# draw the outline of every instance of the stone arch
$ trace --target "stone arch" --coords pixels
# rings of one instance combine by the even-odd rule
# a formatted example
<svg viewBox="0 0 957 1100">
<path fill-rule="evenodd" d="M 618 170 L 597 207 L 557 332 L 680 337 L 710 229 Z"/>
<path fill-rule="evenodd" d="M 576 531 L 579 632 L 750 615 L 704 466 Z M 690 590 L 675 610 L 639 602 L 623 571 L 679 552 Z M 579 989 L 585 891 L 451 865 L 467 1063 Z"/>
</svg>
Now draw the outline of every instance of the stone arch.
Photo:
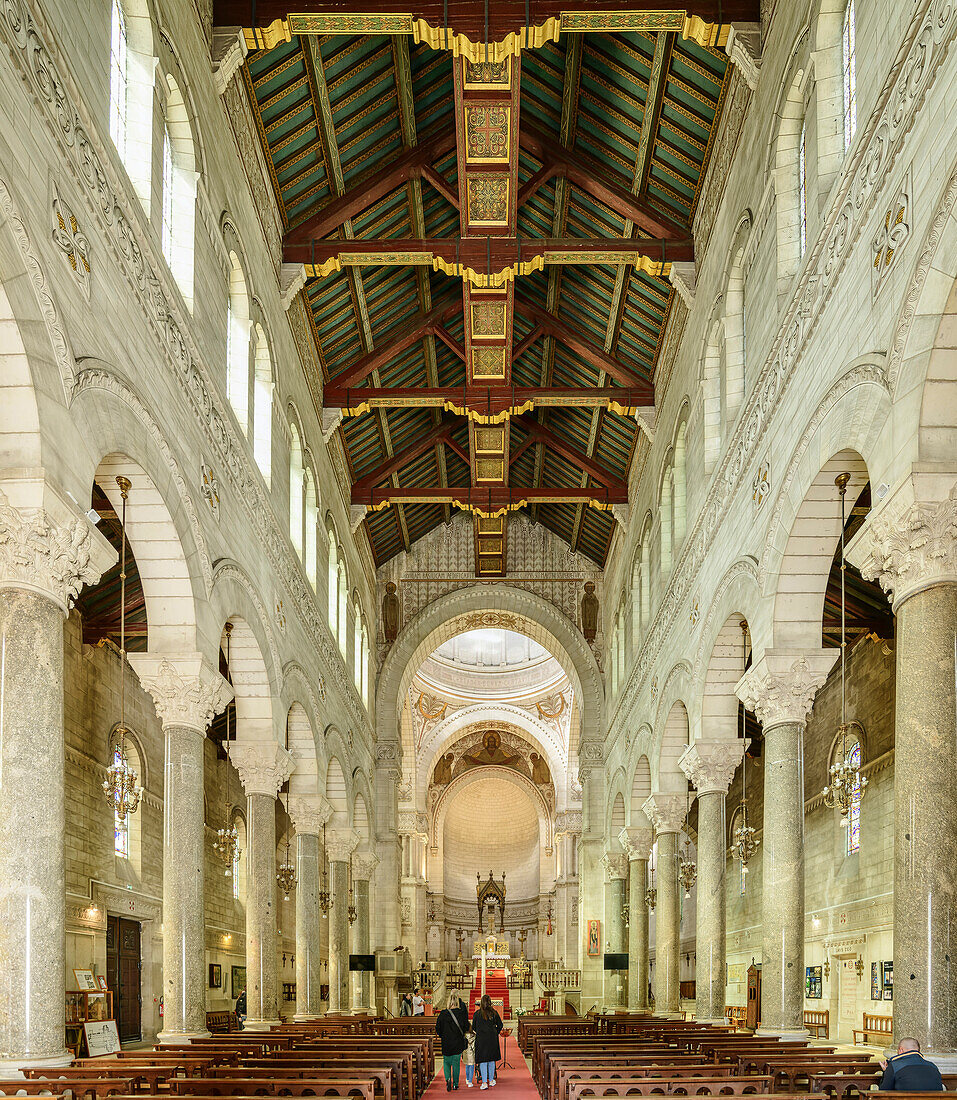
<svg viewBox="0 0 957 1100">
<path fill-rule="evenodd" d="M 540 791 L 535 784 L 518 772 L 508 768 L 490 765 L 468 771 L 457 777 L 446 787 L 429 816 L 429 847 L 434 851 L 438 849 L 438 841 L 442 834 L 442 828 L 449 805 L 457 793 L 473 783 L 489 776 L 502 779 L 519 788 L 530 797 L 539 814 L 542 844 L 546 855 L 551 856 L 553 851 L 553 822 L 551 812 Z"/>
<path fill-rule="evenodd" d="M 871 355 L 855 360 L 825 393 L 808 422 L 796 446 L 780 481 L 780 488 L 774 502 L 758 572 L 762 595 L 774 595 L 774 582 L 780 572 L 785 546 L 799 508 L 810 486 L 824 464 L 831 456 L 845 448 L 855 451 L 862 457 L 869 471 L 877 477 L 887 461 L 886 452 L 892 448 L 884 436 L 889 425 L 891 406 L 887 388 L 883 356 Z M 758 630 L 759 621 L 751 624 Z"/>
<path fill-rule="evenodd" d="M 582 719 L 582 742 L 600 740 L 602 731 L 602 693 L 601 678 L 595 658 L 576 625 L 547 601 L 532 593 L 506 584 L 468 586 L 454 591 L 432 602 L 404 627 L 383 664 L 376 692 L 377 741 L 397 742 L 400 738 L 401 709 L 413 674 L 428 654 L 444 641 L 467 629 L 469 617 L 478 613 L 497 612 L 514 624 L 513 628 L 529 635 L 546 647 L 562 665 L 580 700 Z"/>
<path fill-rule="evenodd" d="M 726 414 L 729 430 L 736 420 L 744 401 L 746 391 L 745 332 L 745 290 L 746 258 L 749 247 L 752 227 L 752 213 L 746 209 L 740 218 L 732 238 L 725 283 L 724 302 L 725 372 L 724 387 Z"/>
<path fill-rule="evenodd" d="M 318 792 L 318 763 L 313 727 L 303 705 L 297 701 L 292 703 L 287 712 L 286 719 L 287 746 L 295 758 L 294 768 L 289 781 L 290 794 L 314 794 Z"/>
<path fill-rule="evenodd" d="M 228 652 L 229 672 L 234 692 L 237 740 L 265 742 L 277 741 L 273 710 L 273 696 L 266 664 L 259 641 L 249 622 L 238 614 L 230 614 L 226 621 L 232 627 L 227 648 L 225 626 L 221 644 L 224 652 Z"/>
<path fill-rule="evenodd" d="M 432 727 L 416 751 L 418 765 L 416 783 L 416 804 L 424 810 L 429 779 L 440 755 L 452 745 L 477 730 L 480 725 L 491 720 L 509 723 L 519 727 L 532 746 L 545 756 L 552 774 L 558 809 L 564 808 L 565 796 L 564 785 L 557 781 L 568 769 L 568 753 L 562 751 L 551 728 L 521 708 L 509 704 L 497 703 L 492 707 L 484 703 L 476 703 L 455 711 L 446 719 Z"/>
<path fill-rule="evenodd" d="M 630 799 L 628 807 L 629 825 L 646 825 L 647 821 L 642 809 L 643 805 L 652 792 L 651 769 L 647 755 L 642 753 L 639 757 L 633 770 Z"/>
<path fill-rule="evenodd" d="M 237 615 L 245 620 L 253 631 L 266 671 L 267 680 L 274 697 L 278 698 L 281 691 L 281 672 L 282 664 L 270 616 L 257 589 L 241 566 L 229 559 L 220 559 L 216 564 L 211 602 L 221 624 Z"/>
<path fill-rule="evenodd" d="M 701 715 L 701 736 L 706 740 L 720 739 L 733 740 L 738 734 L 738 699 L 733 688 L 745 672 L 745 657 L 752 647 L 746 616 L 734 611 L 725 620 L 714 640 L 704 678 Z"/>
<path fill-rule="evenodd" d="M 693 675 L 697 693 L 703 692 L 706 661 L 710 660 L 718 633 L 729 616 L 738 612 L 747 620 L 752 637 L 758 635 L 762 640 L 770 634 L 770 601 L 762 597 L 758 580 L 758 569 L 755 560 L 749 556 L 735 561 L 716 586 L 712 602 L 705 614 L 694 662 Z"/>
<path fill-rule="evenodd" d="M 359 833 L 359 847 L 368 847 L 371 839 L 372 831 L 369 809 L 369 805 L 364 794 L 360 791 L 355 794 L 352 816 L 352 827 Z"/>
<path fill-rule="evenodd" d="M 149 652 L 176 654 L 194 652 L 200 648 L 197 614 L 197 597 L 205 594 L 197 593 L 193 573 L 177 526 L 167 504 L 167 496 L 176 494 L 167 481 L 165 494 L 141 465 L 124 453 L 111 452 L 97 464 L 93 479 L 109 500 L 118 517 L 122 515 L 123 503 L 116 477 L 127 477 L 131 483 L 127 503 L 126 536 L 136 562 L 146 604 Z"/>
<path fill-rule="evenodd" d="M 353 810 L 352 799 L 344 768 L 337 756 L 330 756 L 325 777 L 324 795 L 334 810 L 328 823 L 331 827 L 344 828 L 349 826 Z"/>
<path fill-rule="evenodd" d="M 610 804 L 610 810 L 606 835 L 613 840 L 617 840 L 618 834 L 627 824 L 626 815 L 626 805 L 624 795 L 621 790 L 617 790 Z M 623 771 L 620 778 L 624 779 Z"/>
<path fill-rule="evenodd" d="M 653 781 L 655 791 L 686 792 L 688 788 L 688 782 L 678 765 L 678 759 L 689 744 L 690 736 L 690 723 L 688 710 L 682 699 L 675 699 L 668 709 L 658 739 L 658 750 L 656 756 L 656 765 Z"/>
<path fill-rule="evenodd" d="M 724 304 L 723 296 L 719 296 L 714 303 L 708 323 L 700 370 L 702 401 L 702 417 L 704 448 L 704 465 L 706 474 L 714 469 L 720 455 L 725 434 L 723 410 L 723 364 L 725 355 Z"/>
</svg>

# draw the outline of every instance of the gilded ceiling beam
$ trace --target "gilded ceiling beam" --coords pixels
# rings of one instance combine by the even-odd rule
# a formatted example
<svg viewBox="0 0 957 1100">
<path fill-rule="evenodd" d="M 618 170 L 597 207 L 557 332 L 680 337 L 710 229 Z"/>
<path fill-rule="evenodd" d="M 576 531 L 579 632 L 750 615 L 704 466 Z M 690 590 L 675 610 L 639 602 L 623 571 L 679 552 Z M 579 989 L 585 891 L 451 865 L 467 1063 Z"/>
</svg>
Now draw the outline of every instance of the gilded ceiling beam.
<svg viewBox="0 0 957 1100">
<path fill-rule="evenodd" d="M 604 509 L 611 509 L 614 505 L 627 503 L 627 485 L 587 489 L 572 487 L 530 487 L 499 485 L 444 487 L 433 486 L 396 488 L 388 486 L 360 490 L 354 485 L 350 503 L 376 509 L 395 503 L 437 504 L 447 502 L 482 515 L 492 515 L 530 505 L 553 503 L 584 503 Z"/>
<path fill-rule="evenodd" d="M 603 408 L 626 416 L 633 415 L 636 409 L 653 405 L 653 391 L 650 382 L 638 387 L 612 386 L 598 387 L 446 386 L 438 387 L 418 386 L 345 388 L 326 385 L 323 392 L 324 408 L 340 408 L 348 415 L 360 415 L 374 408 L 398 408 L 419 407 L 443 409 L 483 422 L 495 422 L 527 411 L 532 408 L 559 407 Z"/>
</svg>

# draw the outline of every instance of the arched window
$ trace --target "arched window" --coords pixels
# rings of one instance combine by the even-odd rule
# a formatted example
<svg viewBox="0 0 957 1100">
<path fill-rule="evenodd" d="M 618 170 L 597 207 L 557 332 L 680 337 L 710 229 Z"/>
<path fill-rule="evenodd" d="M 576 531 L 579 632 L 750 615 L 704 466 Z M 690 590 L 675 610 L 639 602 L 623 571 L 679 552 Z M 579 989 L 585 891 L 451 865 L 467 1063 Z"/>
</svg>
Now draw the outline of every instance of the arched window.
<svg viewBox="0 0 957 1100">
<path fill-rule="evenodd" d="M 192 310 L 196 182 L 195 154 L 192 133 L 184 99 L 173 77 L 166 78 L 166 96 L 163 139 L 162 218 L 162 245 L 165 258 L 188 307 Z"/>
<path fill-rule="evenodd" d="M 644 547 L 639 543 L 634 556 L 631 575 L 632 645 L 633 652 L 637 651 L 641 635 L 644 609 L 642 596 L 641 575 Z"/>
<path fill-rule="evenodd" d="M 271 484 L 273 380 L 271 357 L 268 341 L 261 325 L 257 324 L 255 329 L 256 337 L 254 360 L 253 403 L 253 450 L 254 458 L 267 483 Z"/>
<path fill-rule="evenodd" d="M 723 306 L 719 299 L 714 308 L 703 357 L 701 377 L 702 382 L 704 456 L 705 473 L 710 473 L 716 464 L 720 454 L 725 413 L 724 402 L 726 363 L 724 318 L 721 314 Z"/>
<path fill-rule="evenodd" d="M 304 502 L 304 468 L 302 447 L 298 429 L 294 422 L 290 424 L 291 437 L 289 467 L 289 533 L 293 545 L 301 560 L 303 556 Z"/>
<path fill-rule="evenodd" d="M 337 619 L 337 641 L 343 658 L 347 658 L 347 648 L 348 644 L 347 627 L 348 581 L 341 551 L 338 555 L 338 567 L 337 590 L 338 596 Z"/>
<path fill-rule="evenodd" d="M 798 222 L 799 226 L 799 256 L 804 257 L 807 246 L 807 218 L 808 214 L 807 195 L 807 122 L 806 117 L 802 122 L 798 144 L 797 163 Z"/>
<path fill-rule="evenodd" d="M 334 636 L 338 638 L 338 584 L 339 568 L 336 537 L 334 529 L 330 526 L 327 531 L 328 539 L 327 583 L 328 619 L 328 625 Z"/>
<path fill-rule="evenodd" d="M 305 471 L 305 554 L 304 563 L 308 579 L 315 591 L 317 584 L 317 561 L 318 513 L 315 480 L 311 466 L 307 465 Z"/>
<path fill-rule="evenodd" d="M 237 832 L 237 844 L 234 855 L 231 872 L 233 898 L 245 907 L 246 893 L 246 869 L 247 865 L 246 852 L 247 847 L 245 822 L 239 813 L 234 815 L 232 823 L 235 827 Z"/>
<path fill-rule="evenodd" d="M 354 623 L 353 628 L 353 663 L 354 685 L 361 694 L 362 676 L 362 625 L 361 612 L 357 597 L 354 593 L 353 602 Z"/>
<path fill-rule="evenodd" d="M 675 550 L 680 546 L 686 533 L 687 511 L 686 444 L 686 421 L 681 421 L 675 438 L 673 464 L 673 538 Z"/>
<path fill-rule="evenodd" d="M 141 857 L 141 826 L 143 809 L 142 800 L 139 807 L 133 814 L 113 813 L 114 853 L 117 858 L 128 862 L 132 870 L 139 872 Z M 111 762 L 117 766 L 124 766 L 134 772 L 138 778 L 139 783 L 143 784 L 145 778 L 141 756 L 132 738 L 128 734 L 124 739 L 122 748 L 115 730 L 111 742 Z"/>
<path fill-rule="evenodd" d="M 368 627 L 363 619 L 362 629 L 361 694 L 364 704 L 368 709 L 369 701 L 370 663 L 371 657 Z"/>
<path fill-rule="evenodd" d="M 861 846 L 860 825 L 861 801 L 861 793 L 859 787 L 848 811 L 848 817 L 846 847 L 846 851 L 849 855 L 858 852 Z M 862 764 L 862 746 L 858 740 L 848 751 L 847 758 L 850 764 L 859 771 Z"/>
<path fill-rule="evenodd" d="M 672 564 L 673 534 L 673 470 L 669 463 L 662 481 L 659 510 L 660 536 L 660 570 L 663 576 L 671 572 Z"/>
<path fill-rule="evenodd" d="M 641 541 L 640 591 L 641 609 L 641 630 L 646 631 L 650 616 L 650 563 L 651 541 L 651 520 L 649 515 L 646 519 Z"/>
<path fill-rule="evenodd" d="M 610 695 L 614 696 L 617 692 L 618 682 L 618 659 L 617 661 L 618 647 L 619 621 L 616 614 L 612 628 L 608 656 L 609 678 L 609 689 Z"/>
<path fill-rule="evenodd" d="M 112 0 L 109 66 L 109 133 L 147 215 L 150 210 L 152 137 L 153 67 L 151 24 L 148 13 L 134 11 L 131 19 L 128 7 L 119 0 Z"/>
<path fill-rule="evenodd" d="M 248 433 L 249 421 L 249 350 L 250 334 L 249 301 L 243 269 L 235 252 L 231 252 L 227 317 L 227 397 L 244 434 Z"/>
<path fill-rule="evenodd" d="M 845 154 L 850 146 L 855 134 L 857 118 L 856 103 L 856 42 L 855 19 L 855 0 L 848 0 L 844 10 L 842 25 L 842 65 L 843 87 L 843 128 L 844 148 Z"/>
</svg>

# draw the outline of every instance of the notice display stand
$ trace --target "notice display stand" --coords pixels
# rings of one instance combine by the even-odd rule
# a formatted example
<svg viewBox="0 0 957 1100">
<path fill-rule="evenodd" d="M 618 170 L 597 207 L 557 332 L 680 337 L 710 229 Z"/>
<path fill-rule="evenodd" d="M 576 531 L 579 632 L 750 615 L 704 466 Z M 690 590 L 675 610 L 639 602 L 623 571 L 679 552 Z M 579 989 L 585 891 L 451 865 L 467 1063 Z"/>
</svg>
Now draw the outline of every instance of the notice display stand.
<svg viewBox="0 0 957 1100">
<path fill-rule="evenodd" d="M 103 1020 L 84 1023 L 83 1029 L 88 1057 L 97 1057 L 116 1053 L 120 1051 L 121 1047 L 115 1020 Z"/>
<path fill-rule="evenodd" d="M 97 989 L 95 991 L 87 989 L 66 991 L 65 1018 L 65 1045 L 76 1058 L 82 1054 L 81 1048 L 85 1043 L 85 1027 L 87 1023 L 99 1024 L 113 1021 L 113 991 Z"/>
</svg>

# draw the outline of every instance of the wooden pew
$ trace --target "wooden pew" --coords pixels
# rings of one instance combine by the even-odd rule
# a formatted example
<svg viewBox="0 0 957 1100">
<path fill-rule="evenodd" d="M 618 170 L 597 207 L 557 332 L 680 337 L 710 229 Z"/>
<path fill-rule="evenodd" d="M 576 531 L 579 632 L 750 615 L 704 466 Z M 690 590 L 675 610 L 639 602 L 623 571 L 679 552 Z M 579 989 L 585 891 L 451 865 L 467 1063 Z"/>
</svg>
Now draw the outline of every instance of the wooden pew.
<svg viewBox="0 0 957 1100">
<path fill-rule="evenodd" d="M 20 1078 L 8 1080 L 0 1080 L 0 1096 L 35 1096 L 40 1095 L 51 1098 L 51 1100 L 68 1100 L 72 1093 L 68 1091 L 65 1099 L 63 1091 L 52 1091 L 50 1083 L 43 1081 L 35 1081 Z"/>
<path fill-rule="evenodd" d="M 829 1010 L 805 1010 L 803 1016 L 804 1026 L 818 1038 L 829 1038 Z"/>
<path fill-rule="evenodd" d="M 267 1067 L 244 1064 L 241 1068 L 225 1067 L 214 1071 L 208 1076 L 219 1079 L 272 1080 L 307 1079 L 318 1077 L 334 1080 L 370 1077 L 378 1084 L 377 1095 L 384 1100 L 392 1100 L 395 1093 L 393 1071 L 389 1066 L 374 1067 L 367 1063 L 343 1066 L 337 1061 L 335 1065 L 326 1064 L 296 1067 L 290 1067 L 282 1063 Z"/>
<path fill-rule="evenodd" d="M 699 1092 L 737 1095 L 770 1091 L 771 1077 L 733 1077 L 729 1071 L 719 1075 L 705 1075 L 707 1071 L 700 1071 L 694 1074 L 673 1074 L 668 1067 L 654 1067 L 658 1072 L 644 1073 L 641 1067 L 623 1067 L 565 1067 L 559 1076 L 558 1097 L 569 1100 L 572 1085 L 582 1082 L 604 1085 L 618 1083 L 630 1085 L 635 1082 L 648 1083 L 648 1091 L 669 1095 L 684 1095 Z"/>
<path fill-rule="evenodd" d="M 228 1010 L 223 1010 L 219 1011 L 206 1012 L 206 1027 L 212 1034 L 227 1033 L 238 1031 L 238 1020 L 234 1011 Z"/>
<path fill-rule="evenodd" d="M 325 1039 L 311 1040 L 297 1045 L 296 1049 L 303 1057 L 315 1054 L 336 1055 L 340 1053 L 366 1054 L 371 1051 L 402 1055 L 408 1059 L 410 1064 L 409 1079 L 414 1090 L 413 1095 L 420 1096 L 431 1081 L 434 1075 L 435 1058 L 432 1040 L 410 1036 L 406 1038 L 345 1036 Z"/>
<path fill-rule="evenodd" d="M 888 1016 L 863 1013 L 862 1028 L 852 1030 L 853 1045 L 858 1045 L 857 1035 L 862 1035 L 864 1044 L 869 1044 L 869 1036 L 874 1036 L 885 1039 L 891 1039 L 893 1035 L 893 1016 Z"/>
<path fill-rule="evenodd" d="M 636 1076 L 729 1076 L 735 1072 L 735 1067 L 729 1065 L 717 1066 L 712 1063 L 702 1063 L 695 1055 L 673 1055 L 669 1057 L 649 1058 L 647 1062 L 638 1063 L 631 1055 L 613 1055 L 603 1054 L 594 1056 L 576 1055 L 567 1062 L 560 1058 L 550 1059 L 548 1086 L 545 1100 L 567 1100 L 567 1090 L 563 1084 L 570 1076 L 582 1071 L 609 1070 L 615 1072 L 627 1072 Z"/>
<path fill-rule="evenodd" d="M 0 1081 L 0 1090 L 6 1095 L 15 1095 L 10 1086 L 18 1085 L 23 1087 L 25 1095 L 40 1095 L 45 1090 L 57 1094 L 68 1094 L 75 1100 L 88 1097 L 98 1100 L 121 1093 L 129 1093 L 135 1090 L 134 1082 L 131 1078 L 114 1077 L 88 1076 L 79 1071 L 74 1074 L 70 1072 L 70 1067 L 63 1067 L 62 1071 L 53 1068 L 24 1070 L 25 1079 L 17 1082 Z"/>
<path fill-rule="evenodd" d="M 658 1096 L 701 1096 L 712 1097 L 734 1095 L 759 1095 L 763 1098 L 769 1095 L 780 1097 L 787 1096 L 793 1099 L 794 1094 L 770 1094 L 765 1079 L 752 1078 L 742 1079 L 731 1077 L 718 1081 L 721 1091 L 712 1083 L 704 1081 L 680 1081 L 637 1079 L 618 1082 L 577 1082 L 569 1086 L 569 1100 L 583 1100 L 594 1097 Z"/>
<path fill-rule="evenodd" d="M 358 1097 L 362 1100 L 374 1100 L 375 1084 L 372 1078 L 364 1076 L 337 1078 L 317 1075 L 312 1078 L 262 1079 L 235 1078 L 195 1079 L 177 1079 L 171 1083 L 171 1095 L 192 1097 L 281 1096 L 317 1096 Z"/>
<path fill-rule="evenodd" d="M 351 1071 L 358 1075 L 364 1073 L 385 1075 L 388 1082 L 388 1093 L 397 1100 L 416 1100 L 411 1092 L 413 1085 L 411 1079 L 407 1082 L 404 1075 L 404 1061 L 402 1057 L 372 1050 L 366 1054 L 344 1054 L 320 1060 L 315 1057 L 304 1059 L 291 1052 L 286 1056 L 274 1056 L 263 1059 L 244 1060 L 242 1071 L 257 1075 L 260 1070 L 273 1073 L 278 1076 L 315 1076 L 317 1070 L 329 1067 Z M 208 1076 L 238 1076 L 229 1066 L 209 1070 Z"/>
</svg>

